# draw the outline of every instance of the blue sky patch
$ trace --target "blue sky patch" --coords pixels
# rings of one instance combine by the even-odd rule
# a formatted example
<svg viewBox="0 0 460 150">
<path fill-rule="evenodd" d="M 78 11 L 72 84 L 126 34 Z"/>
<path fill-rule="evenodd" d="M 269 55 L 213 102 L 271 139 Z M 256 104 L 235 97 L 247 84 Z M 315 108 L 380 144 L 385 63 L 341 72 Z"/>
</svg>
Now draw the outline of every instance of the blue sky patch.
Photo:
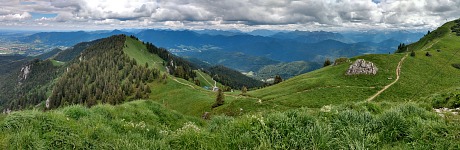
<svg viewBox="0 0 460 150">
<path fill-rule="evenodd" d="M 43 17 L 49 18 L 53 18 L 57 16 L 57 13 L 49 13 L 51 14 L 42 13 L 30 12 L 30 15 L 31 13 L 33 19 L 39 19 Z"/>
<path fill-rule="evenodd" d="M 23 1 L 19 3 L 21 4 L 19 5 L 33 5 L 37 3 L 35 2 L 31 2 Z"/>
<path fill-rule="evenodd" d="M 378 4 L 379 2 L 380 4 L 381 0 L 372 0 L 373 2 Z"/>
</svg>

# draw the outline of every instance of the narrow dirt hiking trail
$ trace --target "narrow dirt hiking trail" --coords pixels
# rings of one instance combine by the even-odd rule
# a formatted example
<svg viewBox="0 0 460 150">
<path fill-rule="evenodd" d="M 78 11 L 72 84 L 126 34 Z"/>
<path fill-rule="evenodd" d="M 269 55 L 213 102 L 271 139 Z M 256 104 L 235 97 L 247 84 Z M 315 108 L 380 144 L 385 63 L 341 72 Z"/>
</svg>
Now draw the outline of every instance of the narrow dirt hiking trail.
<svg viewBox="0 0 460 150">
<path fill-rule="evenodd" d="M 396 79 L 391 83 L 387 85 L 382 89 L 372 96 L 367 99 L 367 101 L 371 101 L 381 94 L 382 93 L 387 89 L 397 82 L 399 80 L 400 76 L 401 67 L 403 62 L 408 55 L 407 53 L 399 62 L 397 67 L 396 70 Z"/>
<path fill-rule="evenodd" d="M 196 89 L 193 85 L 186 83 L 182 82 L 178 80 L 174 77 L 172 77 L 172 80 L 182 85 L 187 86 L 193 89 L 195 89 L 202 93 L 206 94 L 210 94 L 206 92 L 201 90 Z M 262 100 L 260 99 L 247 96 L 239 95 L 238 96 L 227 94 L 224 93 L 225 96 L 234 97 L 232 98 L 238 99 L 243 98 L 252 99 L 260 101 Z"/>
<path fill-rule="evenodd" d="M 180 84 L 191 87 L 193 89 L 194 89 L 196 88 L 192 85 L 185 83 L 181 82 L 174 77 L 172 78 L 173 80 L 174 81 Z"/>
</svg>

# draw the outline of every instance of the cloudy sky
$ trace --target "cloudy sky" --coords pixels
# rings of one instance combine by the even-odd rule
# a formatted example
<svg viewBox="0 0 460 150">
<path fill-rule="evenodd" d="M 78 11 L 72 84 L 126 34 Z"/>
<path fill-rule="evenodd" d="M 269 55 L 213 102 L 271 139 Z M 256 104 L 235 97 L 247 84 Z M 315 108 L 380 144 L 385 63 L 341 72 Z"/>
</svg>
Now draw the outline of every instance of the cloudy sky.
<svg viewBox="0 0 460 150">
<path fill-rule="evenodd" d="M 265 29 L 304 30 L 324 30 L 329 31 L 350 30 L 385 29 L 404 29 L 409 30 L 424 29 L 432 29 L 446 22 L 460 17 L 460 0 L 0 0 L 0 29 L 43 30 L 85 30 L 108 29 L 137 28 L 203 29 L 235 29 L 244 30 Z"/>
</svg>

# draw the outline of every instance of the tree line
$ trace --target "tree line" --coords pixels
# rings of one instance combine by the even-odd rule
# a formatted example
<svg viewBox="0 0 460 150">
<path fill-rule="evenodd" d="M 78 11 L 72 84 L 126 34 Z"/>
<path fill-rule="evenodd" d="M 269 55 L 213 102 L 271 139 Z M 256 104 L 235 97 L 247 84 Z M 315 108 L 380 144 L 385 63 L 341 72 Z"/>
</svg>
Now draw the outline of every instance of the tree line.
<svg viewBox="0 0 460 150">
<path fill-rule="evenodd" d="M 98 43 L 91 46 L 84 51 L 79 57 L 74 59 L 72 65 L 70 65 L 62 76 L 57 82 L 52 92 L 50 99 L 50 108 L 56 108 L 64 105 L 77 104 L 85 104 L 90 107 L 98 103 L 120 104 L 128 99 L 134 99 L 147 98 L 151 90 L 147 83 L 151 82 L 155 79 L 159 78 L 160 74 L 158 69 L 149 69 L 147 65 L 138 64 L 135 60 L 123 53 L 123 49 L 126 37 L 125 35 L 117 35 L 102 40 Z"/>
<path fill-rule="evenodd" d="M 196 74 L 193 70 L 197 69 L 194 65 L 186 60 L 176 56 L 170 53 L 170 52 L 163 48 L 159 48 L 154 45 L 151 43 L 147 42 L 145 44 L 149 52 L 157 55 L 165 61 L 163 64 L 167 69 L 168 73 L 175 76 L 176 77 L 182 78 L 186 80 L 190 80 L 192 81 L 196 78 Z M 137 37 L 131 36 L 135 39 L 139 39 Z"/>
</svg>

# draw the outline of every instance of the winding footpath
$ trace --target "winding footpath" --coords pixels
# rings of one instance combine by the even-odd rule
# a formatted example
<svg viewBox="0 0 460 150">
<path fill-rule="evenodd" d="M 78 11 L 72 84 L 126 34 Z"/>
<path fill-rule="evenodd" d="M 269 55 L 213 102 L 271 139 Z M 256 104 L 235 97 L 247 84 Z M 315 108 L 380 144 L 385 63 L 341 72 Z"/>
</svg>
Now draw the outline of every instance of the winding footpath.
<svg viewBox="0 0 460 150">
<path fill-rule="evenodd" d="M 198 90 L 200 92 L 206 94 L 210 94 L 206 92 L 201 90 L 196 89 L 193 85 L 179 81 L 176 77 L 172 77 L 172 80 L 182 85 L 190 87 L 190 88 Z M 259 102 L 260 103 L 261 103 L 261 99 L 251 97 L 247 96 L 240 95 L 236 96 L 235 95 L 227 94 L 224 93 L 225 97 L 226 96 L 232 97 L 236 99 L 245 98 L 249 99 L 258 100 Z"/>
<path fill-rule="evenodd" d="M 367 99 L 367 101 L 371 101 L 381 94 L 382 93 L 387 89 L 397 82 L 399 80 L 400 76 L 401 67 L 403 62 L 408 55 L 407 53 L 399 62 L 397 67 L 396 70 L 396 79 L 391 83 L 387 85 L 382 89 L 372 96 Z"/>
<path fill-rule="evenodd" d="M 192 89 L 196 89 L 195 88 L 193 85 L 181 82 L 174 77 L 172 77 L 173 81 L 174 81 L 180 84 L 191 87 Z"/>
</svg>

